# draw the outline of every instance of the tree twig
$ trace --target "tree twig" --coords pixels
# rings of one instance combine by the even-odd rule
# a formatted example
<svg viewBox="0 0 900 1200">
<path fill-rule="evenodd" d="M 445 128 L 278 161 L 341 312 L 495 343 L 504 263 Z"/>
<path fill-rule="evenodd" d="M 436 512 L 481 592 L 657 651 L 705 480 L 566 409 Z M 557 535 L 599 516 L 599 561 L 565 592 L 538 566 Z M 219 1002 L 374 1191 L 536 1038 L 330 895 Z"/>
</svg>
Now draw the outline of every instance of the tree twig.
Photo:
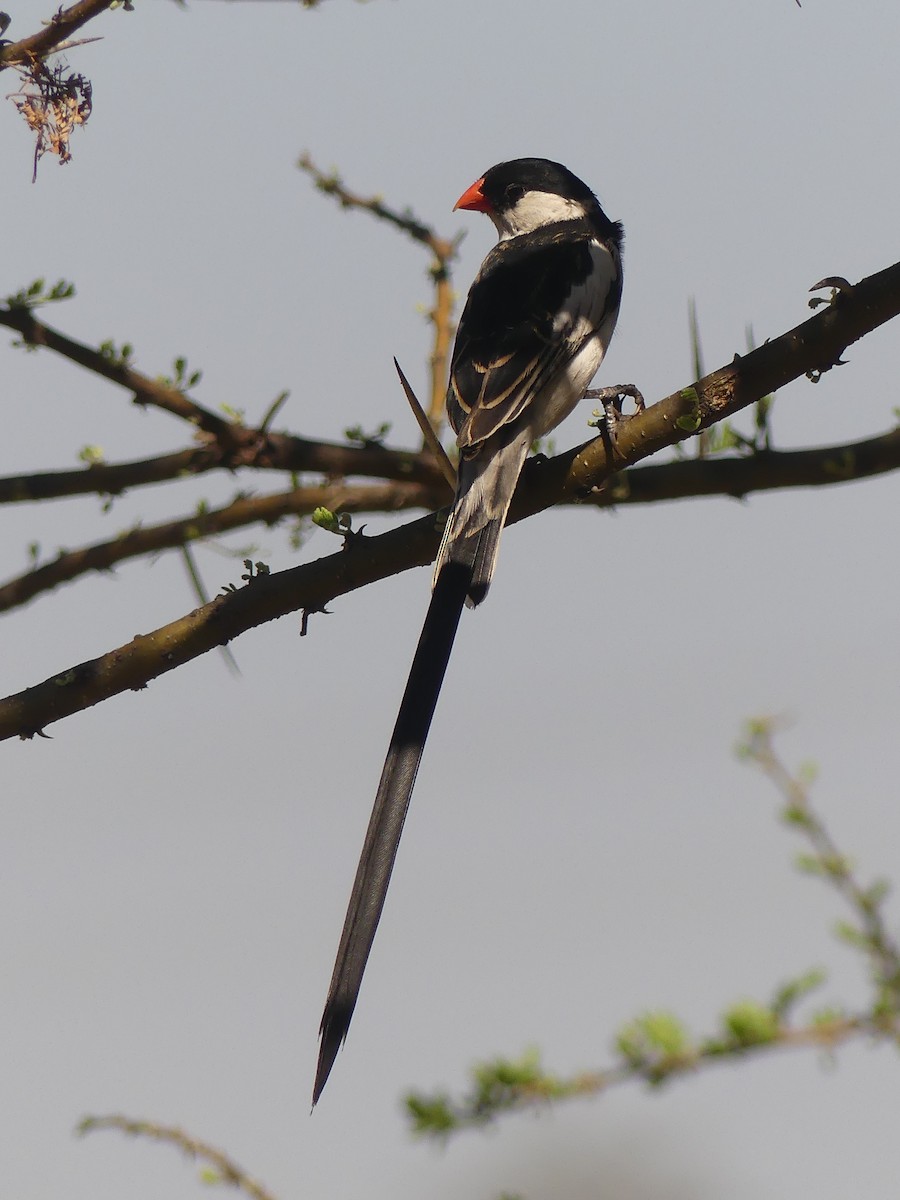
<svg viewBox="0 0 900 1200">
<path fill-rule="evenodd" d="M 343 208 L 365 211 L 400 230 L 431 251 L 432 261 L 430 272 L 435 291 L 433 306 L 428 313 L 433 329 L 433 343 L 430 358 L 431 378 L 429 418 L 435 431 L 442 425 L 448 373 L 448 359 L 453 330 L 454 296 L 451 271 L 463 234 L 451 239 L 441 237 L 429 226 L 409 210 L 401 212 L 388 206 L 381 196 L 362 196 L 347 189 L 337 172 L 323 172 L 312 160 L 307 152 L 298 159 L 298 166 L 312 178 L 318 190 L 335 198 Z"/>
<path fill-rule="evenodd" d="M 230 447 L 246 440 L 246 433 L 242 427 L 211 411 L 189 398 L 184 392 L 157 379 L 151 379 L 126 363 L 105 355 L 100 351 L 67 336 L 36 318 L 28 305 L 0 307 L 0 325 L 18 331 L 26 345 L 47 348 L 132 392 L 136 403 L 158 408 L 190 423 Z"/>
<path fill-rule="evenodd" d="M 565 1101 L 598 1097 L 615 1087 L 630 1083 L 644 1083 L 655 1087 L 695 1074 L 699 1069 L 791 1049 L 810 1048 L 831 1052 L 862 1035 L 893 1041 L 900 1033 L 900 1019 L 875 1022 L 869 1013 L 813 1021 L 806 1025 L 774 1024 L 766 1036 L 747 1041 L 732 1037 L 713 1037 L 681 1052 L 651 1054 L 645 1063 L 624 1061 L 599 1070 L 583 1071 L 566 1078 L 545 1071 L 536 1057 L 528 1054 L 520 1060 L 502 1059 L 479 1065 L 473 1071 L 473 1086 L 456 1101 L 444 1093 L 410 1093 L 405 1101 L 413 1132 L 445 1140 L 451 1134 L 487 1125 L 503 1115 L 546 1109 L 549 1105 Z"/>
<path fill-rule="evenodd" d="M 177 1127 L 167 1126 L 149 1121 L 130 1118 L 117 1114 L 106 1116 L 88 1116 L 78 1124 L 77 1132 L 81 1135 L 100 1130 L 114 1129 L 129 1135 L 147 1138 L 172 1145 L 181 1150 L 191 1158 L 207 1163 L 214 1173 L 211 1182 L 221 1182 L 232 1186 L 254 1200 L 275 1200 L 274 1195 L 260 1183 L 252 1178 L 226 1153 L 208 1143 L 193 1137 Z"/>
</svg>

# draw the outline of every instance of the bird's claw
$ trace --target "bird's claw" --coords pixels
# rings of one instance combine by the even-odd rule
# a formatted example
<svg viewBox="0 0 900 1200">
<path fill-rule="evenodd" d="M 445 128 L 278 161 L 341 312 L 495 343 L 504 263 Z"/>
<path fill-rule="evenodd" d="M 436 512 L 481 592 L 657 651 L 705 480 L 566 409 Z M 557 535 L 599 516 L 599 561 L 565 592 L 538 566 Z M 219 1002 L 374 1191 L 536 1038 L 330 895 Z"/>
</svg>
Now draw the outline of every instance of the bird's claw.
<svg viewBox="0 0 900 1200">
<path fill-rule="evenodd" d="M 599 401 L 602 409 L 595 410 L 593 415 L 597 419 L 588 423 L 598 428 L 603 422 L 611 433 L 623 419 L 626 420 L 646 410 L 646 406 L 642 394 L 635 385 L 626 384 L 588 390 L 585 394 L 585 398 Z M 623 414 L 622 407 L 625 397 L 633 399 L 635 408 L 634 413 Z"/>
<path fill-rule="evenodd" d="M 853 285 L 843 277 L 831 276 L 823 279 L 809 289 L 811 292 L 831 288 L 831 294 L 828 298 L 814 297 L 808 301 L 809 308 L 814 309 L 824 305 L 833 305 L 837 301 L 841 294 L 851 294 L 854 290 Z"/>
</svg>

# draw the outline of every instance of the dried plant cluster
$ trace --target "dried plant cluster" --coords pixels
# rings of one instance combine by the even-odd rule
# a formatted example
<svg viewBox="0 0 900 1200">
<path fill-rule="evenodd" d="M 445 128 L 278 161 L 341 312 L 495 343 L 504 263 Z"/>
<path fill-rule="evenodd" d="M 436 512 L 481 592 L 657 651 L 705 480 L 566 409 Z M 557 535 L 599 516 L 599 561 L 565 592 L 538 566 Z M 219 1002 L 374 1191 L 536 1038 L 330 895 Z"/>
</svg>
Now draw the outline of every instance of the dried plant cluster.
<svg viewBox="0 0 900 1200">
<path fill-rule="evenodd" d="M 71 160 L 70 139 L 76 127 L 86 124 L 92 110 L 92 85 L 82 74 L 73 72 L 63 60 L 51 67 L 35 57 L 27 66 L 16 68 L 23 80 L 23 88 L 9 96 L 35 136 L 33 182 L 36 178 L 39 160 L 47 153 L 54 155 L 62 165 Z"/>
</svg>

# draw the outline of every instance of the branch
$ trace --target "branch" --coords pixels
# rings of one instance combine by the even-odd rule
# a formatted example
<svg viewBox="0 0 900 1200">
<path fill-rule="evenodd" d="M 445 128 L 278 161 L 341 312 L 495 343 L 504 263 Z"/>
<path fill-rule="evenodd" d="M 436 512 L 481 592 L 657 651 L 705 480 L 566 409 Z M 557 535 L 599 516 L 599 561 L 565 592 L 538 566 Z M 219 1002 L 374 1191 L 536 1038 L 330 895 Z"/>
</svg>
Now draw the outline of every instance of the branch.
<svg viewBox="0 0 900 1200">
<path fill-rule="evenodd" d="M 225 1153 L 212 1145 L 192 1137 L 177 1127 L 164 1126 L 153 1122 L 128 1118 L 122 1115 L 111 1115 L 102 1117 L 85 1117 L 76 1130 L 81 1136 L 97 1130 L 115 1129 L 132 1136 L 141 1136 L 176 1146 L 190 1157 L 208 1163 L 212 1171 L 204 1172 L 204 1182 L 211 1183 L 221 1182 L 232 1186 L 254 1200 L 274 1200 L 274 1195 L 254 1180 Z"/>
<path fill-rule="evenodd" d="M 37 319 L 28 305 L 10 305 L 0 308 L 0 324 L 19 332 L 27 346 L 47 348 L 133 393 L 135 403 L 158 408 L 189 422 L 227 446 L 235 446 L 246 440 L 242 427 L 192 401 L 185 393 L 159 380 L 152 379 L 130 367 L 127 363 L 106 355 L 100 351 L 70 338 Z"/>
<path fill-rule="evenodd" d="M 258 428 L 230 420 L 197 403 L 176 387 L 138 372 L 128 362 L 75 340 L 37 319 L 28 304 L 10 304 L 0 308 L 0 324 L 19 332 L 27 346 L 43 346 L 131 392 L 136 405 L 156 407 L 192 424 L 216 444 L 192 451 L 119 465 L 96 464 L 80 471 L 37 473 L 0 479 L 0 503 L 90 493 L 114 495 L 129 487 L 221 468 L 253 467 L 259 469 L 320 472 L 329 476 L 361 476 L 410 482 L 431 483 L 440 475 L 430 455 L 387 449 L 373 441 L 361 446 L 349 446 L 269 432 L 271 407 Z"/>
<path fill-rule="evenodd" d="M 7 45 L 0 44 L 0 70 L 14 66 L 29 65 L 34 59 L 41 59 L 52 53 L 77 30 L 109 8 L 115 0 L 80 0 L 66 9 L 60 9 L 38 33 Z"/>
<path fill-rule="evenodd" d="M 53 561 L 17 576 L 0 586 L 0 612 L 9 611 L 91 571 L 109 570 L 122 562 L 258 523 L 272 526 L 285 517 L 308 515 L 320 507 L 354 515 L 438 508 L 447 495 L 447 487 L 429 464 L 413 458 L 411 469 L 404 453 L 332 446 L 284 438 L 301 443 L 295 470 L 309 464 L 316 451 L 365 459 L 374 453 L 382 462 L 388 454 L 390 471 L 375 469 L 375 463 L 366 462 L 358 469 L 329 472 L 334 475 L 364 475 L 398 480 L 393 484 L 355 485 L 332 481 L 259 497 L 241 496 L 219 509 L 204 510 L 166 523 L 123 531 L 112 539 L 60 554 Z M 865 441 L 791 452 L 764 451 L 744 458 L 691 459 L 627 469 L 612 475 L 604 487 L 584 499 L 570 498 L 561 504 L 608 508 L 714 495 L 742 498 L 753 492 L 802 486 L 829 486 L 900 469 L 900 429 Z M 218 452 L 212 446 L 137 463 L 91 467 L 78 471 L 0 479 L 0 503 L 83 493 L 118 494 L 127 487 L 203 472 L 222 465 Z M 256 468 L 291 469 L 289 462 L 254 461 L 244 465 Z"/>
<path fill-rule="evenodd" d="M 392 449 L 373 444 L 360 447 L 303 438 L 287 434 L 264 434 L 257 428 L 258 445 L 235 460 L 212 443 L 148 459 L 119 463 L 95 463 L 83 468 L 0 477 L 0 504 L 31 502 L 82 495 L 117 496 L 135 488 L 225 469 L 233 472 L 238 468 L 266 471 L 321 473 L 330 479 L 356 477 L 395 481 L 402 486 L 395 496 L 376 486 L 367 496 L 363 488 L 354 489 L 352 513 L 370 513 L 438 506 L 447 495 L 440 482 L 442 477 L 430 454 Z M 743 498 L 757 491 L 833 485 L 889 473 L 900 468 L 900 430 L 895 428 L 866 440 L 791 451 L 761 450 L 751 454 L 686 459 L 618 471 L 603 490 L 571 502 L 605 508 L 717 495 Z"/>
<path fill-rule="evenodd" d="M 312 178 L 316 188 L 325 194 L 333 196 L 343 208 L 366 211 L 406 233 L 414 240 L 426 246 L 439 262 L 446 262 L 455 257 L 459 239 L 450 240 L 441 238 L 424 222 L 418 218 L 408 209 L 402 213 L 389 207 L 380 195 L 364 196 L 352 192 L 346 188 L 337 172 L 323 172 L 313 161 L 307 151 L 298 158 L 298 167 Z"/>
<path fill-rule="evenodd" d="M 289 515 L 309 515 L 320 507 L 350 513 L 429 507 L 435 495 L 440 495 L 446 490 L 410 483 L 358 486 L 335 483 L 257 497 L 239 496 L 221 509 L 198 511 L 190 516 L 152 526 L 139 526 L 121 533 L 109 540 L 71 551 L 61 551 L 53 561 L 30 570 L 0 586 L 0 613 L 22 606 L 39 595 L 93 571 L 110 571 L 119 563 L 259 523 L 271 526 Z"/>
<path fill-rule="evenodd" d="M 116 464 L 96 463 L 74 470 L 40 472 L 0 478 L 0 504 L 41 501 L 49 499 L 91 494 L 106 496 L 119 496 L 128 489 L 200 474 L 222 465 L 220 452 L 213 444 L 149 459 Z"/>
<path fill-rule="evenodd" d="M 803 450 L 785 451 L 761 450 L 749 455 L 686 459 L 625 470 L 614 476 L 604 490 L 586 501 L 599 507 L 640 504 L 716 495 L 743 498 L 754 492 L 791 488 L 829 486 L 888 473 L 900 469 L 900 429 L 894 428 L 880 435 L 859 442 L 843 443 Z"/>
<path fill-rule="evenodd" d="M 815 1021 L 807 1025 L 768 1024 L 746 1039 L 729 1030 L 700 1042 L 697 1046 L 673 1052 L 647 1050 L 646 1061 L 624 1061 L 602 1069 L 580 1072 L 568 1078 L 546 1072 L 534 1052 L 515 1060 L 499 1059 L 474 1067 L 470 1089 L 456 1101 L 443 1092 L 429 1093 L 411 1092 L 406 1098 L 407 1114 L 414 1132 L 444 1140 L 451 1134 L 485 1126 L 505 1114 L 546 1109 L 550 1104 L 600 1096 L 616 1086 L 643 1082 L 653 1087 L 695 1074 L 701 1068 L 787 1049 L 812 1048 L 829 1052 L 862 1035 L 894 1042 L 900 1035 L 900 1018 L 874 1021 L 870 1013 Z M 740 1021 L 746 1016 L 765 1016 L 766 1008 L 745 1003 L 730 1011 Z M 634 1026 L 668 1025 L 668 1014 L 650 1014 L 636 1022 Z"/>
<path fill-rule="evenodd" d="M 330 478 L 361 477 L 396 481 L 402 485 L 415 483 L 428 490 L 427 506 L 436 506 L 448 493 L 441 483 L 442 477 L 430 454 L 389 449 L 375 444 L 358 447 L 335 443 L 315 441 L 285 434 L 264 434 L 259 430 L 246 430 L 257 435 L 240 454 L 228 454 L 215 442 L 150 459 L 115 464 L 97 463 L 79 469 L 0 477 L 0 504 L 36 501 L 87 494 L 117 496 L 129 489 L 199 475 L 221 468 L 234 472 L 238 468 L 285 472 L 313 472 Z M 412 507 L 388 500 L 387 508 Z M 382 494 L 379 488 L 373 502 Z"/>
<path fill-rule="evenodd" d="M 900 262 L 839 291 L 828 305 L 802 324 L 745 355 L 735 355 L 733 362 L 628 419 L 616 428 L 614 450 L 607 436 L 598 438 L 527 471 L 527 488 L 520 488 L 511 510 L 511 520 L 517 520 L 564 500 L 588 497 L 613 468 L 621 469 L 684 440 L 747 407 L 803 375 L 815 380 L 838 364 L 847 347 L 900 313 Z M 885 449 L 885 439 L 878 439 L 869 462 Z M 758 457 L 773 463 L 780 457 L 763 451 Z M 712 475 L 718 471 L 720 463 L 708 464 Z M 886 444 L 893 450 L 893 435 Z"/>
<path fill-rule="evenodd" d="M 337 596 L 409 568 L 432 561 L 441 530 L 431 515 L 374 538 L 351 537 L 344 551 L 284 572 L 250 580 L 245 588 L 220 597 L 192 613 L 95 660 L 77 666 L 0 703 L 0 737 L 32 736 L 51 723 L 125 690 L 143 687 L 149 680 L 262 623 L 301 609 L 315 612 Z M 558 503 L 589 497 L 614 472 L 687 438 L 802 375 L 831 369 L 848 345 L 900 313 L 900 263 L 841 291 L 834 302 L 793 330 L 633 416 L 618 427 L 613 449 L 608 433 L 549 461 L 529 464 L 515 496 L 511 519 L 518 520 Z"/>
</svg>

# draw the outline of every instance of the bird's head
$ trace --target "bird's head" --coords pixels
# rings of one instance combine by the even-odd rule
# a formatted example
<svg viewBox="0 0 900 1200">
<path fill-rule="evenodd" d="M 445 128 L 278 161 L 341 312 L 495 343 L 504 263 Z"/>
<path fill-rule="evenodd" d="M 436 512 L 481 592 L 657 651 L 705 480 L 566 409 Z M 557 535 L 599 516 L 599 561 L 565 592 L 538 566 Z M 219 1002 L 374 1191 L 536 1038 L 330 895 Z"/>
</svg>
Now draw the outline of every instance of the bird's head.
<svg viewBox="0 0 900 1200">
<path fill-rule="evenodd" d="M 559 222 L 589 218 L 600 210 L 598 201 L 587 185 L 561 164 L 538 158 L 524 158 L 498 164 L 489 170 L 463 193 L 453 208 L 483 212 L 489 216 L 502 239 L 529 233 L 544 226 Z"/>
</svg>

